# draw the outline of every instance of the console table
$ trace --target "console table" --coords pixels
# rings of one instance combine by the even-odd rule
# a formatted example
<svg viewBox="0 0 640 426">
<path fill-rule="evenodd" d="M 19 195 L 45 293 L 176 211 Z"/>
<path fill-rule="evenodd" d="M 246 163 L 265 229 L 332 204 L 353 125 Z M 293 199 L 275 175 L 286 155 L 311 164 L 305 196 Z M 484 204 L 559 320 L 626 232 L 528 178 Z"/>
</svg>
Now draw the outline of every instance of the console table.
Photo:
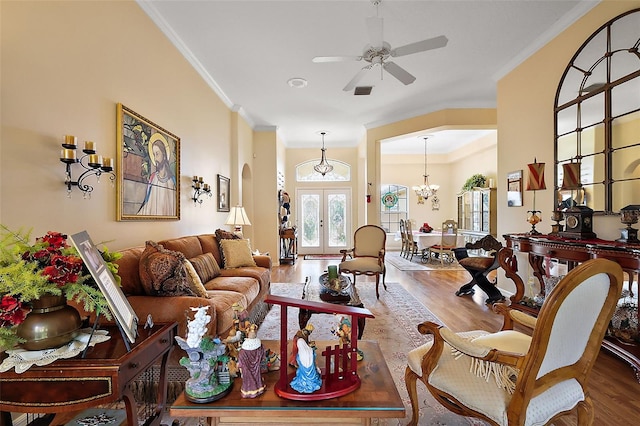
<svg viewBox="0 0 640 426">
<path fill-rule="evenodd" d="M 618 242 L 598 239 L 586 240 L 577 240 L 551 235 L 507 234 L 502 236 L 506 239 L 506 246 L 498 254 L 499 261 L 507 276 L 515 283 L 516 292 L 511 298 L 511 307 L 535 315 L 539 310 L 519 303 L 525 294 L 525 284 L 520 276 L 516 273 L 518 269 L 516 252 L 527 253 L 529 263 L 540 284 L 541 291 L 544 292 L 543 276 L 545 275 L 545 259 L 551 258 L 566 262 L 569 270 L 581 262 L 594 258 L 604 258 L 617 262 L 629 276 L 630 288 L 640 269 L 640 244 L 624 244 Z M 633 369 L 640 383 L 640 344 L 633 344 L 623 343 L 614 338 L 607 336 L 603 342 L 603 347 L 629 364 Z M 640 295 L 636 293 L 636 297 L 640 300 Z"/>
<path fill-rule="evenodd" d="M 12 370 L 0 374 L 0 408 L 2 423 L 11 423 L 7 412 L 38 413 L 65 413 L 76 412 L 102 404 L 115 402 L 122 398 L 125 404 L 128 426 L 138 426 L 137 405 L 129 386 L 140 374 L 157 362 L 161 362 L 157 401 L 154 415 L 146 421 L 145 425 L 159 425 L 166 405 L 167 384 L 165 372 L 167 360 L 172 349 L 177 329 L 177 323 L 157 325 L 151 329 L 139 327 L 136 342 L 131 345 L 131 351 L 127 352 L 122 336 L 115 326 L 101 327 L 108 330 L 112 339 L 89 348 L 85 358 L 60 359 L 46 366 L 33 366 L 23 373 L 19 374 Z"/>
</svg>

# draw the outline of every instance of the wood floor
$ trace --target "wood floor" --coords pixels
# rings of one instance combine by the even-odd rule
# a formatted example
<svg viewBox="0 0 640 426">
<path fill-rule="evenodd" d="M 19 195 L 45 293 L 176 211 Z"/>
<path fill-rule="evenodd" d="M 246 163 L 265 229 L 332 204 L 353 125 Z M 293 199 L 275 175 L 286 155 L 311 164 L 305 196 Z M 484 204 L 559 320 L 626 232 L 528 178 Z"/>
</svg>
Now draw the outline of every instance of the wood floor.
<svg viewBox="0 0 640 426">
<path fill-rule="evenodd" d="M 454 291 L 470 280 L 467 271 L 401 271 L 390 265 L 386 279 L 387 283 L 399 283 L 438 317 L 448 327 L 456 331 L 480 329 L 497 331 L 501 325 L 500 319 L 484 303 L 485 296 L 478 288 L 474 296 L 456 297 Z M 640 422 L 640 385 L 636 380 L 634 371 L 625 363 L 602 350 L 599 355 L 589 381 L 589 390 L 595 406 L 595 418 L 594 425 L 632 425 Z M 316 275 L 325 270 L 328 264 L 336 264 L 337 260 L 304 260 L 300 256 L 294 265 L 286 264 L 274 267 L 272 271 L 272 282 L 304 282 L 304 277 Z M 576 424 L 576 419 L 566 417 L 560 421 L 556 422 L 556 426 Z M 373 279 L 358 277 L 359 284 Z"/>
</svg>

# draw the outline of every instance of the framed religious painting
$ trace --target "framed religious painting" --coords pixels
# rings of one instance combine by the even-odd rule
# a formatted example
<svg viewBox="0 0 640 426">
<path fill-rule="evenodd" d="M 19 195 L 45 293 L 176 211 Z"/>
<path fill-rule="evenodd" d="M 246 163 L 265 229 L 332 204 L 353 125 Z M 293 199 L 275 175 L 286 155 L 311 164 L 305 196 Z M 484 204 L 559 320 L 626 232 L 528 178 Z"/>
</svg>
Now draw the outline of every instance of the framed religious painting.
<svg viewBox="0 0 640 426">
<path fill-rule="evenodd" d="M 522 170 L 519 170 L 508 173 L 507 178 L 507 202 L 509 207 L 518 207 L 523 205 L 522 197 L 522 178 L 523 174 Z"/>
<path fill-rule="evenodd" d="M 117 107 L 117 221 L 136 220 L 180 220 L 180 188 L 179 184 L 180 168 L 180 138 L 125 106 L 119 103 Z"/>
<path fill-rule="evenodd" d="M 230 212 L 230 179 L 219 174 L 218 173 L 217 194 L 217 211 L 222 212 Z"/>
</svg>

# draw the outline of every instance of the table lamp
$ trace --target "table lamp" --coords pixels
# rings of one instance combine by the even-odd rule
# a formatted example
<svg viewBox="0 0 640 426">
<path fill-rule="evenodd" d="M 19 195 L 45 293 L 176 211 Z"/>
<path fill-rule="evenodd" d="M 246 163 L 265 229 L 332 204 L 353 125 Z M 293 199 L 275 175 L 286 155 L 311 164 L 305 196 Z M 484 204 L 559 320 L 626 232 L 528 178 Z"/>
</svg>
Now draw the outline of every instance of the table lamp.
<svg viewBox="0 0 640 426">
<path fill-rule="evenodd" d="M 542 212 L 535 209 L 536 196 L 536 191 L 546 189 L 544 175 L 545 163 L 537 163 L 537 159 L 534 157 L 534 163 L 528 164 L 528 172 L 527 191 L 534 191 L 533 198 L 533 209 L 527 213 L 529 213 L 527 220 L 532 226 L 532 227 L 528 234 L 533 235 L 537 235 L 541 233 L 534 227 L 543 219 L 537 214 Z"/>
<path fill-rule="evenodd" d="M 239 206 L 231 207 L 229 214 L 226 219 L 225 225 L 230 225 L 234 226 L 234 232 L 239 235 L 243 234 L 242 233 L 242 225 L 251 225 L 246 213 L 244 207 L 237 205 Z"/>
</svg>

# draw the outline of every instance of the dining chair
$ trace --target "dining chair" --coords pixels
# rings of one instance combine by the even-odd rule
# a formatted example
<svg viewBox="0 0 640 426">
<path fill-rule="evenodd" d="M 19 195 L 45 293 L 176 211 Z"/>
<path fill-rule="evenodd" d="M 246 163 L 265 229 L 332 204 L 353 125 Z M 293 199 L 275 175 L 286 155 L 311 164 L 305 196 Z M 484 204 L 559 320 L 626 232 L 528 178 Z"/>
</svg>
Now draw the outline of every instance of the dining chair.
<svg viewBox="0 0 640 426">
<path fill-rule="evenodd" d="M 570 271 L 548 295 L 538 314 L 537 318 L 501 303 L 493 305 L 494 311 L 504 316 L 503 329 L 495 333 L 479 330 L 456 333 L 441 325 L 427 321 L 417 326 L 420 333 L 433 335 L 433 340 L 409 352 L 405 380 L 412 407 L 412 418 L 409 425 L 416 425 L 419 417 L 416 384 L 419 379 L 440 404 L 449 410 L 463 416 L 480 418 L 492 425 L 547 425 L 559 417 L 577 412 L 577 425 L 591 425 L 594 419 L 593 406 L 587 384 L 590 373 L 599 353 L 603 339 L 621 293 L 624 275 L 619 264 L 606 259 L 590 259 Z M 529 334 L 513 330 L 514 322 L 520 326 L 519 330 L 530 329 Z"/>
<path fill-rule="evenodd" d="M 354 233 L 353 244 L 353 248 L 348 250 L 344 249 L 339 251 L 343 256 L 339 268 L 339 273 L 353 274 L 353 285 L 356 285 L 356 277 L 359 275 L 376 276 L 376 295 L 379 299 L 379 289 L 380 275 L 382 275 L 382 282 L 386 291 L 385 277 L 386 273 L 385 258 L 386 231 L 382 228 L 376 225 L 365 225 L 358 228 Z M 346 259 L 350 255 L 352 259 Z"/>
<path fill-rule="evenodd" d="M 401 248 L 400 255 L 403 256 L 406 250 L 407 246 L 406 223 L 405 225 L 405 219 L 400 219 L 399 224 L 401 239 Z"/>
<path fill-rule="evenodd" d="M 428 255 L 427 257 L 429 261 L 434 258 L 439 259 L 442 265 L 444 266 L 445 259 L 448 263 L 452 263 L 455 259 L 454 250 L 457 246 L 457 240 L 458 228 L 456 220 L 449 220 L 443 221 L 442 226 L 441 243 L 433 245 L 428 248 Z"/>
<path fill-rule="evenodd" d="M 412 222 L 409 218 L 405 223 L 406 227 L 407 243 L 407 247 L 405 253 L 405 257 L 412 261 L 414 255 L 418 254 L 419 250 L 417 241 L 414 238 L 412 226 Z"/>
</svg>

